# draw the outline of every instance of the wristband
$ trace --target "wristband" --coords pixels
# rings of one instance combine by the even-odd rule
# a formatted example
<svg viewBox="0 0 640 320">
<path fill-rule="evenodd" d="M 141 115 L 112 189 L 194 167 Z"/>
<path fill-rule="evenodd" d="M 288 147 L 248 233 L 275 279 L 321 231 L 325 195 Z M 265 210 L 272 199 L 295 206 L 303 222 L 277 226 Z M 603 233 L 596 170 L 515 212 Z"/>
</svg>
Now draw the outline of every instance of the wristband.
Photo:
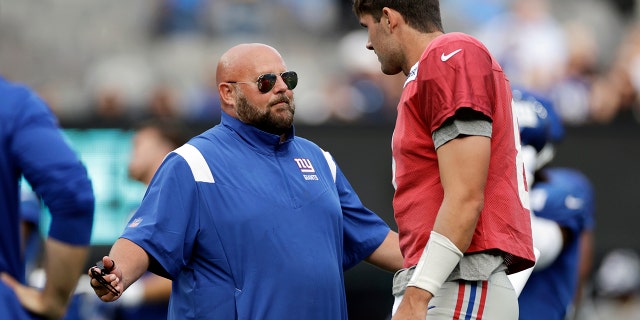
<svg viewBox="0 0 640 320">
<path fill-rule="evenodd" d="M 438 290 L 446 280 L 463 256 L 463 254 L 447 237 L 431 230 L 430 238 L 416 267 L 413 275 L 407 285 L 419 288 L 428 291 L 434 296 Z"/>
</svg>

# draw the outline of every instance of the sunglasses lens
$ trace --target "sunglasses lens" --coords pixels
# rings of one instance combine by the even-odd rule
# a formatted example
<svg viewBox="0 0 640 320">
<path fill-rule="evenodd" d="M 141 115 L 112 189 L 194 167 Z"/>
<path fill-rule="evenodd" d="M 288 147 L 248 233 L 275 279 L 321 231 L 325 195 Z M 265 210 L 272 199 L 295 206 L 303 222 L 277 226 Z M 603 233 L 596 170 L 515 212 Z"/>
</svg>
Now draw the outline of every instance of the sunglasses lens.
<svg viewBox="0 0 640 320">
<path fill-rule="evenodd" d="M 293 90 L 297 85 L 298 81 L 298 77 L 296 72 L 292 71 L 288 71 L 281 74 L 281 76 L 283 80 L 286 84 L 289 90 Z"/>
<path fill-rule="evenodd" d="M 259 77 L 257 81 L 259 91 L 262 93 L 266 93 L 270 91 L 274 87 L 277 80 L 277 75 L 272 73 L 264 74 Z M 298 81 L 297 73 L 293 71 L 289 71 L 281 74 L 281 76 L 287 87 L 290 90 L 294 89 L 297 85 Z"/>
<path fill-rule="evenodd" d="M 261 93 L 266 93 L 270 91 L 276 83 L 277 75 L 270 73 L 272 74 L 264 74 L 259 77 L 257 81 L 258 84 L 258 88 Z"/>
</svg>

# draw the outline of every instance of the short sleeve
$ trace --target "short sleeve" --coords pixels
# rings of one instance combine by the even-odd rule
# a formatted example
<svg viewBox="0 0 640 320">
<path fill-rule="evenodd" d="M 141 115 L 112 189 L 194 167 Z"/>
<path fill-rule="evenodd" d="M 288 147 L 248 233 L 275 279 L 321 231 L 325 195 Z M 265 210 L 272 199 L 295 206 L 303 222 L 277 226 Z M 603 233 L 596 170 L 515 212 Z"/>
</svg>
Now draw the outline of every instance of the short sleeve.
<svg viewBox="0 0 640 320">
<path fill-rule="evenodd" d="M 344 247 L 343 268 L 346 270 L 356 265 L 375 251 L 385 239 L 390 229 L 388 225 L 376 214 L 364 206 L 354 190 L 338 167 L 336 167 L 336 185 L 340 199 L 343 214 L 344 232 Z"/>
<path fill-rule="evenodd" d="M 130 219 L 121 237 L 132 241 L 141 247 L 158 262 L 172 279 L 178 274 L 179 270 L 188 263 L 199 227 L 200 203 L 197 196 L 198 192 L 198 186 L 188 165 L 184 159 L 175 153 L 170 153 L 156 173 L 147 190 L 139 208 Z"/>
<path fill-rule="evenodd" d="M 431 132 L 436 130 L 460 108 L 467 107 L 486 115 L 489 119 L 493 118 L 493 105 L 495 105 L 493 67 L 493 60 L 485 49 L 469 41 L 458 40 L 454 41 L 444 41 L 431 48 L 420 62 L 417 82 L 419 87 L 418 91 L 424 94 L 420 101 L 425 104 L 424 113 Z"/>
</svg>

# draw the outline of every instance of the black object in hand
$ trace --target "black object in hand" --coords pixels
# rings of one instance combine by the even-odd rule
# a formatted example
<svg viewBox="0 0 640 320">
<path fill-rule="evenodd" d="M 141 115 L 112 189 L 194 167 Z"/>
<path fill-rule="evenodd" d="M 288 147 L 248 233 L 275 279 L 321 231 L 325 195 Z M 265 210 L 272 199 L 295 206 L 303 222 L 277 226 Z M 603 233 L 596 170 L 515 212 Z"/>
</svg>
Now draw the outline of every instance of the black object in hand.
<svg viewBox="0 0 640 320">
<path fill-rule="evenodd" d="M 102 261 L 98 261 L 95 265 L 99 270 L 100 268 L 100 272 L 96 271 L 96 268 L 91 268 L 90 270 L 92 274 L 92 277 L 99 282 L 102 286 L 106 288 L 116 296 L 120 295 L 120 292 L 107 281 L 102 277 L 109 274 L 108 270 L 104 267 L 104 265 Z"/>
</svg>

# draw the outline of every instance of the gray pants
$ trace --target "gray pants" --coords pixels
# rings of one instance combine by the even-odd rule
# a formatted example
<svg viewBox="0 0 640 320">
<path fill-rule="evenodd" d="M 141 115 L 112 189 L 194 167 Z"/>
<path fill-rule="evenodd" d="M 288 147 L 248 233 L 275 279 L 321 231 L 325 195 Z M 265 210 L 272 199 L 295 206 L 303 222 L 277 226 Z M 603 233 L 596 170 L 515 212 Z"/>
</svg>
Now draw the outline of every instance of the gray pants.
<svg viewBox="0 0 640 320">
<path fill-rule="evenodd" d="M 504 270 L 498 271 L 489 276 L 488 280 L 484 281 L 450 280 L 444 283 L 435 296 L 430 300 L 427 320 L 462 320 L 466 319 L 505 320 L 517 320 L 519 315 L 517 296 Z M 404 294 L 404 289 L 411 276 L 413 269 L 398 272 L 394 277 L 394 295 L 395 299 L 392 314 L 395 314 Z"/>
</svg>

